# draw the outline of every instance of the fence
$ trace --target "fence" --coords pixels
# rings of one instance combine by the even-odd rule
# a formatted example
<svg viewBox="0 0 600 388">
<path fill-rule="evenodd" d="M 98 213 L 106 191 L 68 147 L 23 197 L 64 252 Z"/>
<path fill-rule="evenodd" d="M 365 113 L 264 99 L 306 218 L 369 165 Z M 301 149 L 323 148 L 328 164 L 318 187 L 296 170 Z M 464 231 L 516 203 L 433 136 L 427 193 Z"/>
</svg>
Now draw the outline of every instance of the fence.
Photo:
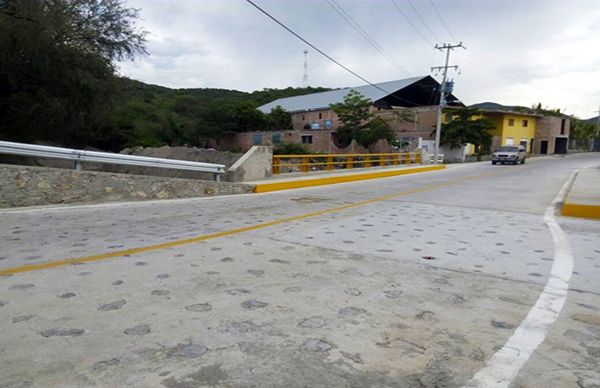
<svg viewBox="0 0 600 388">
<path fill-rule="evenodd" d="M 305 172 L 319 170 L 347 169 L 376 166 L 396 165 L 405 164 L 416 164 L 421 163 L 421 152 L 410 152 L 408 153 L 391 153 L 369 154 L 318 154 L 296 155 L 273 155 L 273 174 L 278 174 L 282 172 L 291 172 L 298 171 Z"/>
<path fill-rule="evenodd" d="M 122 165 L 128 165 L 148 167 L 176 169 L 214 173 L 215 180 L 219 181 L 221 174 L 225 173 L 225 165 L 188 161 L 159 158 L 147 157 L 101 152 L 71 149 L 65 148 L 0 141 L 0 153 L 23 156 L 50 158 L 69 160 L 74 161 L 74 167 L 77 171 L 81 169 L 81 162 L 91 162 Z"/>
</svg>

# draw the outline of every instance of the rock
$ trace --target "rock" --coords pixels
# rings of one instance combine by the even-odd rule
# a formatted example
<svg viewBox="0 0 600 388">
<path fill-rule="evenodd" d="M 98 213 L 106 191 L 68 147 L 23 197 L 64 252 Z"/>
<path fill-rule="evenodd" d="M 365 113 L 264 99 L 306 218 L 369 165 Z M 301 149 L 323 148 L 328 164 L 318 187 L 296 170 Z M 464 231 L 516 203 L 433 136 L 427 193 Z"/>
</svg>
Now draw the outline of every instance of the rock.
<svg viewBox="0 0 600 388">
<path fill-rule="evenodd" d="M 62 336 L 77 336 L 82 335 L 85 331 L 82 329 L 72 328 L 68 328 L 66 329 L 48 329 L 41 332 L 40 334 L 45 337 Z"/>
<path fill-rule="evenodd" d="M 510 329 L 514 328 L 514 325 L 506 322 L 502 321 L 491 320 L 491 325 L 496 328 L 505 329 Z"/>
<path fill-rule="evenodd" d="M 136 335 L 140 336 L 148 334 L 151 332 L 151 327 L 147 324 L 140 324 L 138 325 L 133 327 L 127 328 L 124 332 L 124 334 L 129 335 Z"/>
<path fill-rule="evenodd" d="M 266 307 L 269 303 L 262 302 L 254 299 L 250 299 L 245 301 L 241 304 L 242 307 L 250 310 L 262 308 Z"/>
<path fill-rule="evenodd" d="M 298 324 L 299 327 L 306 328 L 320 328 L 326 325 L 326 323 L 324 319 L 320 317 L 316 316 L 315 317 L 311 317 L 303 320 Z"/>
<path fill-rule="evenodd" d="M 357 316 L 366 313 L 367 311 L 361 308 L 353 307 L 354 306 L 350 306 L 348 307 L 344 307 L 339 310 L 339 314 L 343 316 Z"/>
<path fill-rule="evenodd" d="M 196 344 L 191 344 L 183 345 L 179 344 L 174 350 L 173 355 L 188 358 L 196 358 L 201 356 L 208 352 L 208 350 L 205 346 Z"/>
<path fill-rule="evenodd" d="M 121 300 L 110 303 L 102 305 L 97 309 L 100 311 L 109 311 L 118 310 L 122 308 L 126 303 L 126 300 L 123 299 Z"/>
<path fill-rule="evenodd" d="M 315 352 L 325 352 L 329 351 L 332 347 L 329 343 L 323 340 L 319 339 L 311 339 L 304 344 L 304 348 L 310 351 Z"/>
<path fill-rule="evenodd" d="M 355 288 L 349 288 L 345 290 L 344 289 L 344 293 L 348 295 L 354 296 L 358 296 L 361 295 L 361 291 Z"/>
<path fill-rule="evenodd" d="M 186 310 L 193 312 L 204 312 L 212 310 L 212 306 L 208 303 L 200 303 L 191 305 L 185 307 Z"/>
</svg>

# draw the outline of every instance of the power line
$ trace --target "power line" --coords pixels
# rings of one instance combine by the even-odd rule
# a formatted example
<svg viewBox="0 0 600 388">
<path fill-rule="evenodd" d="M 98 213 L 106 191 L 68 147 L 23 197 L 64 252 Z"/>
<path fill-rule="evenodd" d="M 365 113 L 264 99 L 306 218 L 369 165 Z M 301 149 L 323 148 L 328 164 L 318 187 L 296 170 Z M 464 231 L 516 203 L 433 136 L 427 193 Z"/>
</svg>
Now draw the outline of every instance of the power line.
<svg viewBox="0 0 600 388">
<path fill-rule="evenodd" d="M 416 102 L 407 100 L 402 98 L 395 95 L 375 84 L 374 84 L 336 60 L 295 32 L 259 6 L 251 0 L 245 0 L 250 4 L 287 31 L 309 46 L 329 60 L 331 61 L 346 71 L 373 87 L 397 99 L 406 103 L 418 105 Z"/>
<path fill-rule="evenodd" d="M 433 47 L 435 45 L 429 39 L 424 36 L 421 32 L 412 22 L 409 17 L 408 17 L 397 3 L 396 0 L 390 0 L 397 10 L 404 18 L 408 23 L 417 33 L 429 46 Z"/>
<path fill-rule="evenodd" d="M 407 0 L 409 4 L 413 9 L 415 12 L 417 16 L 421 21 L 425 27 L 434 38 L 437 42 L 441 41 L 437 36 L 432 30 L 429 26 L 428 24 L 423 18 L 417 9 L 410 0 Z"/>
<path fill-rule="evenodd" d="M 384 57 L 394 66 L 407 75 L 411 76 L 411 73 L 394 59 L 394 58 L 383 49 L 379 43 L 372 38 L 350 15 L 345 11 L 343 7 L 334 0 L 327 0 L 328 4 L 360 35 L 377 51 Z"/>
<path fill-rule="evenodd" d="M 457 40 L 452 33 L 445 22 L 437 8 L 433 0 L 430 0 L 430 2 L 434 10 L 442 24 L 445 29 L 448 33 L 452 39 L 452 40 L 456 41 Z"/>
</svg>

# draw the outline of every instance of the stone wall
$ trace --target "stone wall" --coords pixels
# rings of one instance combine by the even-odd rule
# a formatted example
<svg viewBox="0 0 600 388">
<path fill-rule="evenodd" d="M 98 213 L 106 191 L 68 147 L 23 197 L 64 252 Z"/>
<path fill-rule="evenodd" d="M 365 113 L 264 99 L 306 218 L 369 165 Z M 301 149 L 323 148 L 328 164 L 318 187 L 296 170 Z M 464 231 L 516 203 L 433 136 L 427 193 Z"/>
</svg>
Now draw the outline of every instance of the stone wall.
<svg viewBox="0 0 600 388">
<path fill-rule="evenodd" d="M 0 207 L 34 206 L 56 204 L 105 202 L 179 198 L 248 193 L 253 191 L 253 186 L 243 184 L 186 179 L 158 177 L 87 171 L 80 171 L 52 168 L 8 165 L 0 165 Z"/>
</svg>

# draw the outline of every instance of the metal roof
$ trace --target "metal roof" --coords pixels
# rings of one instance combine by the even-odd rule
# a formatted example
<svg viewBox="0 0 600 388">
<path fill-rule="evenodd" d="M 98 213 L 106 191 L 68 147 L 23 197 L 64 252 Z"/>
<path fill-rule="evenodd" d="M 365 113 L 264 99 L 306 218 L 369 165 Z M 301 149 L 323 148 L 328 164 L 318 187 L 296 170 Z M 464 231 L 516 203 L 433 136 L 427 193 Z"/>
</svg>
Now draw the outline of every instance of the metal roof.
<svg viewBox="0 0 600 388">
<path fill-rule="evenodd" d="M 421 76 L 410 78 L 373 84 L 384 90 L 384 91 L 370 85 L 351 87 L 293 97 L 281 98 L 259 107 L 258 109 L 265 113 L 269 113 L 274 108 L 279 105 L 285 110 L 291 113 L 295 112 L 324 109 L 328 109 L 330 104 L 341 103 L 350 90 L 354 90 L 360 92 L 364 97 L 369 99 L 374 102 L 428 77 L 429 76 Z"/>
</svg>

